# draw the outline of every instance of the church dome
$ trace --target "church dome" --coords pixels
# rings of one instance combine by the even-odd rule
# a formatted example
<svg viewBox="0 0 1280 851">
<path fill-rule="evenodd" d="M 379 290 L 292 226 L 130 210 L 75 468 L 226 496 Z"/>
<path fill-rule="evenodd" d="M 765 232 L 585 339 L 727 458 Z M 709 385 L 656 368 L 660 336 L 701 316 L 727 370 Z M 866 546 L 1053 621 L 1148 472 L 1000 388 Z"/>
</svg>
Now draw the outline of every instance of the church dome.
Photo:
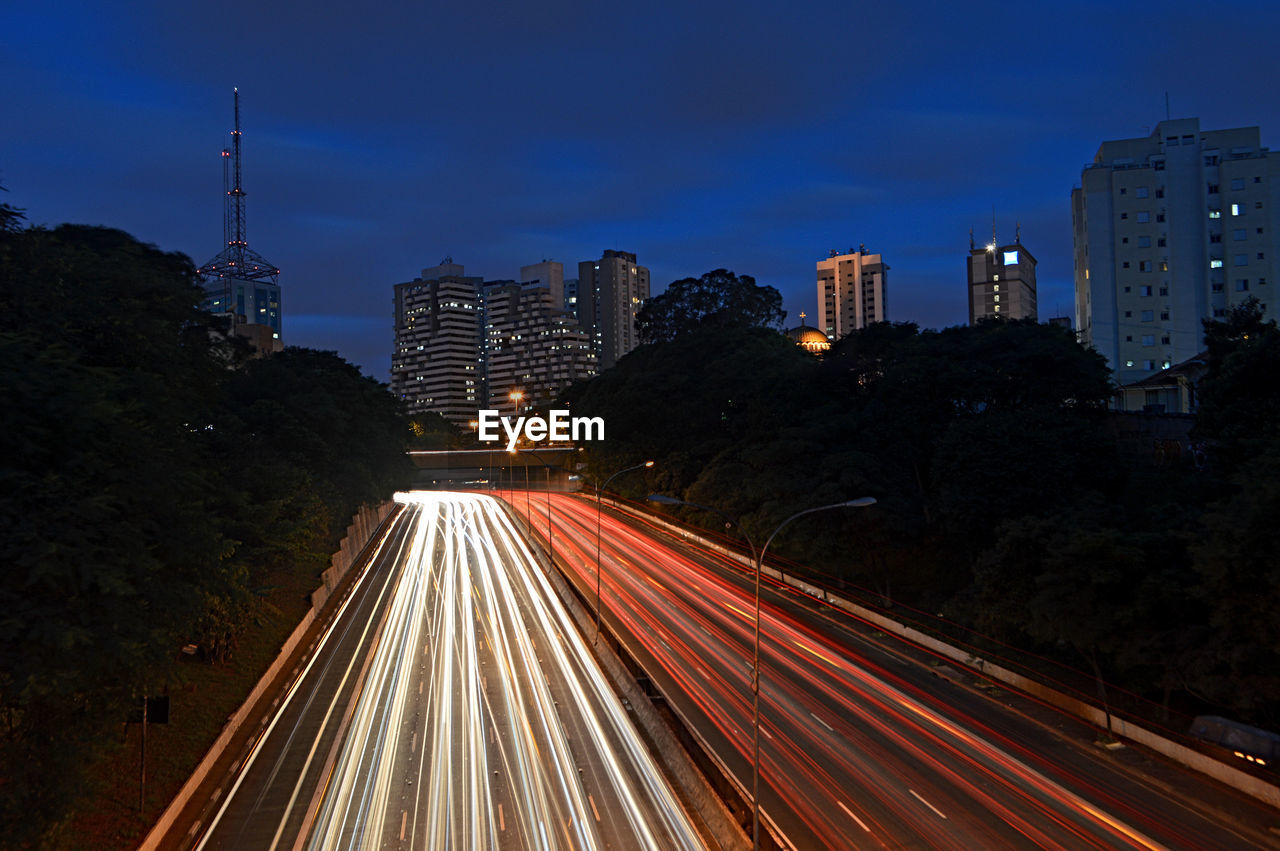
<svg viewBox="0 0 1280 851">
<path fill-rule="evenodd" d="M 814 354 L 823 354 L 831 348 L 831 344 L 827 337 L 818 329 L 805 325 L 801 325 L 786 332 L 788 337 L 801 347 Z"/>
</svg>

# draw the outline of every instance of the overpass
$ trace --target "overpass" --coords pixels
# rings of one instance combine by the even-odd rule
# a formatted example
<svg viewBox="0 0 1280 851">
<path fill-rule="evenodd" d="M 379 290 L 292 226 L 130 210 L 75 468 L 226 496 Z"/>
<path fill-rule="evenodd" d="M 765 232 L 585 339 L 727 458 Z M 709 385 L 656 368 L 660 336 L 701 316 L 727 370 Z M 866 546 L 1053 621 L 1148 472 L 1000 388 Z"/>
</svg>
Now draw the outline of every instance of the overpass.
<svg viewBox="0 0 1280 851">
<path fill-rule="evenodd" d="M 502 487 L 563 490 L 578 490 L 580 482 L 574 477 L 579 466 L 577 449 L 573 447 L 552 447 L 518 450 L 511 454 L 495 444 L 493 449 L 467 450 L 410 450 L 408 454 L 416 469 L 414 486 L 423 489 L 475 490 Z"/>
</svg>

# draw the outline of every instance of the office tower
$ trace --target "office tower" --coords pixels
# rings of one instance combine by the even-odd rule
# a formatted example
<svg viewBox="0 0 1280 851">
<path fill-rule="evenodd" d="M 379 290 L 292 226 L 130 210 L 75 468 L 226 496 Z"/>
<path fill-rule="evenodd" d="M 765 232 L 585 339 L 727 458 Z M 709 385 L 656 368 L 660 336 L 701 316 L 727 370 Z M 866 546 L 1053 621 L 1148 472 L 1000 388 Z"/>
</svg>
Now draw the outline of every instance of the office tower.
<svg viewBox="0 0 1280 851">
<path fill-rule="evenodd" d="M 975 247 L 971 231 L 968 264 L 969 325 L 982 318 L 1037 319 L 1036 284 L 1036 259 L 1021 245 L 1019 232 L 1013 244 L 998 246 L 994 234 L 991 242 L 987 246 Z"/>
<path fill-rule="evenodd" d="M 635 254 L 606 249 L 600 260 L 579 262 L 578 317 L 582 327 L 590 329 L 598 356 L 598 369 L 603 370 L 612 367 L 618 360 L 639 345 L 635 325 L 635 316 L 650 293 L 649 269 L 639 265 Z"/>
<path fill-rule="evenodd" d="M 1072 190 L 1076 324 L 1081 340 L 1105 356 L 1119 384 L 1129 384 L 1159 370 L 1193 358 L 1203 347 L 1202 319 L 1222 318 L 1232 306 L 1257 295 L 1268 319 L 1277 317 L 1275 262 L 1280 246 L 1276 208 L 1280 201 L 1276 176 L 1277 161 L 1261 143 L 1258 127 L 1205 131 L 1196 118 L 1160 121 L 1148 137 L 1103 142 L 1092 163 L 1085 166 L 1079 187 Z"/>
<path fill-rule="evenodd" d="M 510 413 L 548 406 L 568 385 L 595 375 L 595 356 L 590 335 L 579 327 L 572 314 L 562 309 L 563 295 L 557 295 L 553 286 L 502 282 L 484 287 L 485 365 L 487 407 Z M 512 393 L 518 393 L 519 402 L 512 401 Z M 524 267 L 521 277 L 527 277 L 526 272 L 530 267 Z"/>
<path fill-rule="evenodd" d="M 883 263 L 881 255 L 868 253 L 863 245 L 842 255 L 833 250 L 827 259 L 816 263 L 819 329 L 832 341 L 837 340 L 851 332 L 874 322 L 886 321 L 886 278 L 889 267 Z"/>
<path fill-rule="evenodd" d="M 202 309 L 228 317 L 233 334 L 248 339 L 258 356 L 282 350 L 282 326 L 281 293 L 278 280 L 280 270 L 247 245 L 246 194 L 242 187 L 242 160 L 239 99 L 238 89 L 233 89 L 234 125 L 231 148 L 220 151 L 223 167 L 223 224 L 225 249 L 198 269 L 205 295 L 201 305 Z"/>
<path fill-rule="evenodd" d="M 464 276 L 464 267 L 447 258 L 439 266 L 423 269 L 420 278 L 394 286 L 395 332 L 395 351 L 392 358 L 391 389 L 409 412 L 436 411 L 462 427 L 475 418 L 483 400 L 481 293 L 482 278 Z"/>
</svg>

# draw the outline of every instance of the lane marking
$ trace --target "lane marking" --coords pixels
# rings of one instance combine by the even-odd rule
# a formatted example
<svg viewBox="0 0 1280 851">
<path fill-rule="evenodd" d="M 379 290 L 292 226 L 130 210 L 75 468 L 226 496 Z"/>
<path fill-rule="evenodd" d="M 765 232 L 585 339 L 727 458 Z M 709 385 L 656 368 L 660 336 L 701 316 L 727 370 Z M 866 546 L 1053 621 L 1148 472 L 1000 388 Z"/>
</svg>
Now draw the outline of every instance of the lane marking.
<svg viewBox="0 0 1280 851">
<path fill-rule="evenodd" d="M 834 729 L 826 721 L 821 718 L 810 712 L 810 716 L 819 723 L 830 731 L 834 733 Z"/>
<path fill-rule="evenodd" d="M 424 680 L 420 680 L 419 688 L 418 690 L 418 694 L 421 695 L 423 691 L 424 682 L 426 682 Z"/>
<path fill-rule="evenodd" d="M 947 820 L 947 816 L 944 814 L 937 808 L 925 799 L 913 789 L 909 789 L 910 793 L 936 813 L 940 817 Z"/>
<path fill-rule="evenodd" d="M 835 660 L 798 641 L 792 641 L 796 646 L 801 649 L 837 668 L 840 667 L 839 663 Z"/>
<path fill-rule="evenodd" d="M 416 752 L 416 730 L 411 737 L 411 753 Z"/>
<path fill-rule="evenodd" d="M 212 795 L 211 798 L 212 802 L 216 802 L 221 796 L 223 791 L 222 787 L 218 787 Z"/>
<path fill-rule="evenodd" d="M 500 831 L 505 831 L 505 820 L 503 808 L 503 804 L 499 803 L 498 808 Z"/>
<path fill-rule="evenodd" d="M 407 819 L 407 810 L 402 810 L 402 820 L 400 829 L 399 838 L 402 842 L 405 838 L 405 834 Z"/>
<path fill-rule="evenodd" d="M 594 815 L 597 822 L 601 822 L 601 818 L 593 798 L 589 792 L 588 798 Z"/>
<path fill-rule="evenodd" d="M 838 805 L 861 827 L 867 832 L 871 832 L 869 827 L 841 801 L 837 801 Z"/>
</svg>

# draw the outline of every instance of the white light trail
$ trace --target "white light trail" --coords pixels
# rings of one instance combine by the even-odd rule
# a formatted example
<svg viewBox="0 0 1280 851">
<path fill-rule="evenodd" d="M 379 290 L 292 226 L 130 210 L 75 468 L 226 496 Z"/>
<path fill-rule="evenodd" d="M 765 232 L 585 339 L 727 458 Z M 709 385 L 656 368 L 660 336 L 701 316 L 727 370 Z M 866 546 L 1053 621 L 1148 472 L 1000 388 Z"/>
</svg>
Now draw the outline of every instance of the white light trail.
<svg viewBox="0 0 1280 851">
<path fill-rule="evenodd" d="M 348 733 L 328 778 L 309 844 L 312 849 L 381 847 L 385 843 L 434 848 L 601 848 L 621 841 L 626 847 L 701 848 L 702 843 L 519 533 L 496 501 L 483 495 L 418 492 L 398 495 L 415 527 L 361 692 L 352 707 Z M 599 767 L 584 773 L 582 764 Z"/>
</svg>

